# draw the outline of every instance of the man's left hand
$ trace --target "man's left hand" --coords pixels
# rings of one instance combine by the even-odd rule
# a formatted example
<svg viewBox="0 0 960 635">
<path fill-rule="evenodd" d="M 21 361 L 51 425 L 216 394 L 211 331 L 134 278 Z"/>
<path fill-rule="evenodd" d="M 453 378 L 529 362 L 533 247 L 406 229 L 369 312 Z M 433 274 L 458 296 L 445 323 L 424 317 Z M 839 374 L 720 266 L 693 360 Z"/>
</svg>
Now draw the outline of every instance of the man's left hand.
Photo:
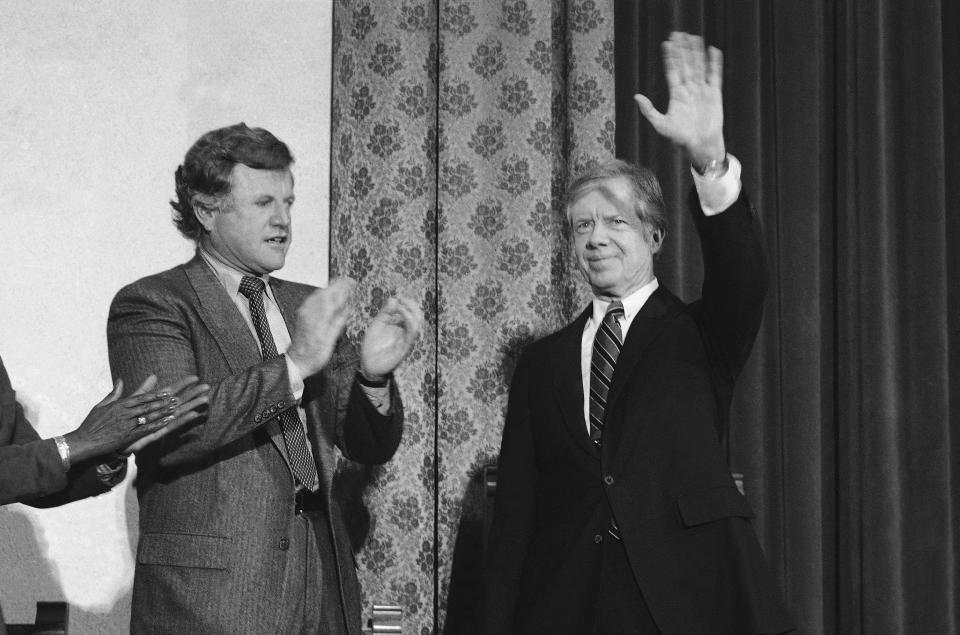
<svg viewBox="0 0 960 635">
<path fill-rule="evenodd" d="M 701 37 L 685 33 L 674 32 L 662 45 L 664 64 L 669 92 L 669 101 L 666 113 L 660 113 L 646 96 L 638 94 L 634 96 L 642 113 L 658 133 L 684 149 L 690 162 L 695 166 L 702 167 L 714 160 L 723 160 L 725 153 L 723 130 L 722 77 L 723 57 L 720 50 L 711 46 L 707 51 Z"/>
<path fill-rule="evenodd" d="M 404 298 L 390 298 L 368 325 L 360 348 L 360 366 L 362 374 L 369 379 L 384 378 L 396 368 L 410 352 L 419 337 L 423 320 L 422 312 L 416 304 Z"/>
</svg>

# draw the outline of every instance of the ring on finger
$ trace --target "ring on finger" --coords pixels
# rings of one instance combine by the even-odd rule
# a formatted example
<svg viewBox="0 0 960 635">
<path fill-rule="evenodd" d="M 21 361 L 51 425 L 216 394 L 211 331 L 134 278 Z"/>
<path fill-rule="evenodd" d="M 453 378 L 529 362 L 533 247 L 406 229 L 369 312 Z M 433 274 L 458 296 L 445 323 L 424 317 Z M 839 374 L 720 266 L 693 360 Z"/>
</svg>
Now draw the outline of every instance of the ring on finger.
<svg viewBox="0 0 960 635">
<path fill-rule="evenodd" d="M 138 416 L 136 420 L 136 424 L 139 426 L 145 425 L 147 422 L 147 418 L 144 416 Z"/>
</svg>

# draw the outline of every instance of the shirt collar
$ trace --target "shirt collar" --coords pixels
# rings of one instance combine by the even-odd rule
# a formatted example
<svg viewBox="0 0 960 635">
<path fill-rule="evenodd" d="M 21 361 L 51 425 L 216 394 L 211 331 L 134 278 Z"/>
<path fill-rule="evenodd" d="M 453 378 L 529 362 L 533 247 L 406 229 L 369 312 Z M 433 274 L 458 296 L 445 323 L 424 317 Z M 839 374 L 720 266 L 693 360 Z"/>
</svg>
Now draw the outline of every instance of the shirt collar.
<svg viewBox="0 0 960 635">
<path fill-rule="evenodd" d="M 654 277 L 652 280 L 627 296 L 621 299 L 624 309 L 624 319 L 626 323 L 630 323 L 646 302 L 659 286 L 658 280 Z M 594 297 L 592 302 L 593 308 L 593 312 L 591 318 L 594 324 L 599 324 L 603 319 L 611 302 Z"/>
<path fill-rule="evenodd" d="M 239 287 L 243 277 L 250 274 L 245 273 L 224 262 L 202 246 L 198 245 L 198 252 L 225 289 L 230 297 L 234 300 L 239 294 Z M 265 293 L 272 303 L 275 301 L 270 283 L 270 277 L 267 273 L 259 277 L 265 284 Z"/>
</svg>

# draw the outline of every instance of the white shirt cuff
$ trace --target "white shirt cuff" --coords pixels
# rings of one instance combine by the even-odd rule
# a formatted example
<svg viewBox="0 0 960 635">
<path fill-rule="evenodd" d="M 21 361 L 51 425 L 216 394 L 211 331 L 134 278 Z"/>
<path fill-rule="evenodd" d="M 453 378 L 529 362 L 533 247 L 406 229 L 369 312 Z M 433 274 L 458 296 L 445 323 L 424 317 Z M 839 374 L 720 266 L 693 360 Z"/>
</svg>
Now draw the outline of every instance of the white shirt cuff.
<svg viewBox="0 0 960 635">
<path fill-rule="evenodd" d="M 300 372 L 296 366 L 288 356 L 284 355 L 287 367 L 290 384 L 290 388 L 294 398 L 298 401 L 302 398 L 304 389 L 304 383 Z"/>
<path fill-rule="evenodd" d="M 391 401 L 389 382 L 387 386 L 379 387 L 371 387 L 360 384 L 359 387 L 366 397 L 378 412 L 383 416 L 389 413 Z"/>
<path fill-rule="evenodd" d="M 726 210 L 739 198 L 742 187 L 741 178 L 742 167 L 740 163 L 733 155 L 728 153 L 727 156 L 729 164 L 727 172 L 721 177 L 717 179 L 709 179 L 702 176 L 691 167 L 695 186 L 701 206 L 705 215 L 712 216 L 720 213 Z"/>
<path fill-rule="evenodd" d="M 96 470 L 97 476 L 100 482 L 109 488 L 113 487 L 123 480 L 126 470 L 126 457 L 115 459 L 113 462 L 101 463 L 96 466 Z"/>
</svg>

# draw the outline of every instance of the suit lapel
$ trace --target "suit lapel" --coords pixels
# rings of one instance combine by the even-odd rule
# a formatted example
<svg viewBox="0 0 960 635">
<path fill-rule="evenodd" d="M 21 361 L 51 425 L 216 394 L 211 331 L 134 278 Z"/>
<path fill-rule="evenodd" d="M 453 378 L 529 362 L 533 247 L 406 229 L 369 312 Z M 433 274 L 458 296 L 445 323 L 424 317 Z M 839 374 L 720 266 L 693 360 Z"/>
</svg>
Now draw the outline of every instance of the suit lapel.
<svg viewBox="0 0 960 635">
<path fill-rule="evenodd" d="M 625 388 L 626 381 L 641 358 L 645 350 L 669 322 L 669 319 L 683 306 L 673 295 L 660 286 L 645 303 L 632 322 L 618 359 L 607 403 L 608 407 L 616 403 Z"/>
<path fill-rule="evenodd" d="M 593 458 L 599 458 L 599 453 L 589 438 L 583 414 L 584 399 L 581 369 L 581 347 L 584 326 L 592 310 L 592 305 L 588 305 L 578 318 L 559 333 L 556 345 L 549 349 L 551 360 L 550 366 L 553 371 L 553 381 L 563 418 L 564 426 L 578 448 Z"/>
<path fill-rule="evenodd" d="M 199 254 L 182 266 L 198 298 L 197 313 L 225 358 L 231 371 L 236 374 L 262 361 L 259 345 L 239 311 L 219 280 Z M 285 444 L 280 427 L 276 420 L 271 420 L 264 428 L 275 446 L 289 466 Z"/>
<path fill-rule="evenodd" d="M 683 305 L 679 300 L 663 287 L 659 287 L 643 306 L 632 322 L 623 345 L 614 373 L 606 409 L 608 413 L 612 411 L 628 385 L 628 381 L 649 346 L 670 322 Z M 609 435 L 609 439 L 605 439 L 604 449 L 621 447 L 625 441 L 622 437 L 631 431 L 625 429 L 625 421 L 610 422 L 608 417 L 608 424 L 605 430 L 605 435 Z M 636 421 L 632 419 L 631 426 L 636 427 Z"/>
<path fill-rule="evenodd" d="M 183 266 L 185 272 L 198 298 L 197 313 L 208 330 L 227 361 L 232 372 L 237 373 L 262 361 L 259 346 L 239 311 L 216 276 L 198 254 Z"/>
</svg>

